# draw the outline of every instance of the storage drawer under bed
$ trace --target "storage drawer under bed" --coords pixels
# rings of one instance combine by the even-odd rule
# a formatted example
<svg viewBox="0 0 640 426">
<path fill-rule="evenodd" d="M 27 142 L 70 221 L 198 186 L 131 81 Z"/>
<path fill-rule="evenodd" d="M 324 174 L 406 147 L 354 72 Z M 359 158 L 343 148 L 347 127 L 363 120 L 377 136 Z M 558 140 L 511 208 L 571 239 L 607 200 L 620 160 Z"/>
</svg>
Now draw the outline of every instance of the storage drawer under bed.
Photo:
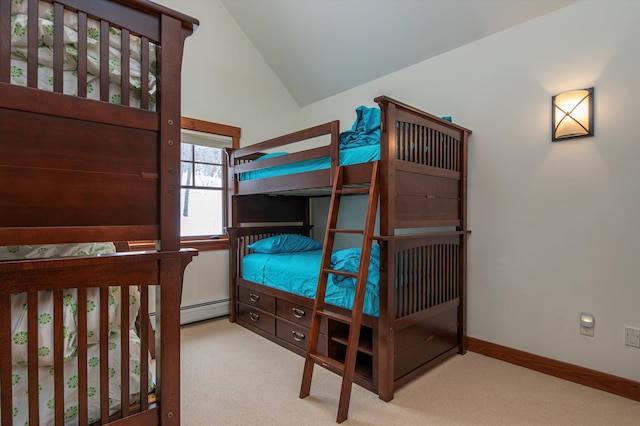
<svg viewBox="0 0 640 426">
<path fill-rule="evenodd" d="M 258 308 L 242 303 L 238 303 L 238 321 L 248 325 L 248 326 L 259 329 L 272 335 L 275 335 L 275 319 L 273 315 Z"/>
<path fill-rule="evenodd" d="M 313 307 L 294 303 L 281 299 L 277 299 L 276 313 L 277 317 L 282 318 L 307 328 L 311 327 Z"/>
<path fill-rule="evenodd" d="M 394 379 L 397 379 L 453 348 L 458 345 L 458 310 L 456 305 L 452 308 L 397 331 L 395 335 L 395 342 Z"/>
<path fill-rule="evenodd" d="M 247 305 L 255 307 L 267 312 L 274 314 L 276 311 L 276 298 L 254 290 L 253 290 L 240 286 L 238 288 L 238 301 Z"/>
<path fill-rule="evenodd" d="M 276 318 L 276 336 L 281 339 L 301 349 L 302 351 L 306 351 L 310 334 L 309 329 L 279 318 Z M 321 332 L 319 336 L 317 349 L 320 354 L 327 354 L 327 336 Z"/>
</svg>

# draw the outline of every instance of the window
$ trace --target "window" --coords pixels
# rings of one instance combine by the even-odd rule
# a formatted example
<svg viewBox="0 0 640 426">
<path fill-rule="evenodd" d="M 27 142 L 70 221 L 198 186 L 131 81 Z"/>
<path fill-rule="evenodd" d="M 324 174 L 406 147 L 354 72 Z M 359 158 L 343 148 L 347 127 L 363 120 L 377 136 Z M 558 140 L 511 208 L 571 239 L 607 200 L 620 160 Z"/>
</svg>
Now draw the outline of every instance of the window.
<svg viewBox="0 0 640 426">
<path fill-rule="evenodd" d="M 225 204 L 224 151 L 220 148 L 195 144 L 182 141 L 181 146 L 181 237 L 213 237 L 222 235 L 224 231 L 225 215 Z"/>
<path fill-rule="evenodd" d="M 237 127 L 190 118 L 182 116 L 181 121 L 181 241 L 181 248 L 195 248 L 202 250 L 228 249 L 228 240 L 225 234 L 227 189 L 226 174 L 226 157 L 225 148 L 239 148 L 240 143 L 241 129 Z M 129 241 L 130 247 L 135 250 L 155 250 L 155 241 Z"/>
</svg>

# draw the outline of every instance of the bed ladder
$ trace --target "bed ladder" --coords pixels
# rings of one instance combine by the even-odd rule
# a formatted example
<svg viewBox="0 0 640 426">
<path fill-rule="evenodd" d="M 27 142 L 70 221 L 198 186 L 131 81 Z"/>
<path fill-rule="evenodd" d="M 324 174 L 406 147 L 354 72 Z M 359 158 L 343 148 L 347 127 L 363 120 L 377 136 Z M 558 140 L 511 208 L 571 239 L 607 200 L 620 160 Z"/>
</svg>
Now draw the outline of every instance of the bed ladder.
<svg viewBox="0 0 640 426">
<path fill-rule="evenodd" d="M 306 354 L 300 394 L 300 399 L 309 396 L 314 365 L 318 364 L 342 375 L 342 383 L 337 418 L 337 424 L 347 419 L 349 407 L 352 385 L 354 379 L 357 353 L 363 312 L 363 308 L 374 230 L 379 193 L 379 161 L 371 162 L 371 177 L 367 187 L 343 188 L 345 166 L 339 166 L 334 180 L 326 231 L 316 297 L 314 303 L 310 334 Z M 361 257 L 357 274 L 351 272 L 330 270 L 330 263 L 335 237 L 338 233 L 353 234 L 362 234 Z M 356 278 L 356 288 L 351 316 L 345 315 L 325 309 L 325 296 L 328 279 L 330 274 Z M 318 353 L 317 349 L 322 317 L 349 325 L 349 331 L 344 362 Z M 354 195 L 357 194 L 368 194 L 368 203 L 364 230 L 336 229 L 340 200 L 343 195 Z"/>
</svg>

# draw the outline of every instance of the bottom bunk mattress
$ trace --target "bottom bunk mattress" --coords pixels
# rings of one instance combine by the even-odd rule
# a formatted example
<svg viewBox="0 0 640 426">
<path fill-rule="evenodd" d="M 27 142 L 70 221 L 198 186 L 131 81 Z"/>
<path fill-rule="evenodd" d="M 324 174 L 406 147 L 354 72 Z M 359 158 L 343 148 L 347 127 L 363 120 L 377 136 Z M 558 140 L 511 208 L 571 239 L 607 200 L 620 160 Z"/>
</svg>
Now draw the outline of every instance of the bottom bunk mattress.
<svg viewBox="0 0 640 426">
<path fill-rule="evenodd" d="M 322 257 L 322 250 L 310 250 L 308 251 L 273 253 L 252 253 L 243 257 L 242 262 L 242 278 L 263 285 L 310 298 L 315 298 Z M 327 286 L 325 300 L 328 304 L 348 309 L 352 309 L 355 295 L 355 279 L 347 277 L 330 274 Z M 373 246 L 363 308 L 364 313 L 371 316 L 379 316 L 379 246 Z M 348 249 L 333 251 L 330 269 L 357 272 L 360 256 L 360 248 L 349 248 Z"/>
</svg>

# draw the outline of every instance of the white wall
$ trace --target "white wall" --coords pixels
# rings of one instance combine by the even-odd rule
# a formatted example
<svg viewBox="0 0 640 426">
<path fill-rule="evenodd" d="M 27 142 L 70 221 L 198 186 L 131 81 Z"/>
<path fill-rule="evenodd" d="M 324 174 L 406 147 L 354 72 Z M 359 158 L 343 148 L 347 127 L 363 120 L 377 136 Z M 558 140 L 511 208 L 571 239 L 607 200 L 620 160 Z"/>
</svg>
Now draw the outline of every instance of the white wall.
<svg viewBox="0 0 640 426">
<path fill-rule="evenodd" d="M 477 338 L 630 379 L 640 381 L 640 349 L 624 346 L 624 325 L 640 326 L 640 232 L 637 223 L 640 213 L 640 180 L 637 172 L 640 149 L 636 128 L 640 98 L 640 1 L 584 1 L 301 109 L 302 125 L 338 117 L 346 129 L 353 123 L 355 106 L 372 103 L 374 96 L 384 94 L 437 115 L 452 115 L 455 122 L 473 130 L 469 154 L 469 214 L 468 334 Z M 552 144 L 550 134 L 551 96 L 562 91 L 595 86 L 596 106 L 595 137 Z M 579 336 L 579 314 L 585 311 L 595 314 L 595 337 Z"/>
<path fill-rule="evenodd" d="M 218 0 L 154 0 L 155 2 L 199 19 L 200 25 L 193 35 L 186 39 L 182 71 L 182 115 L 194 118 L 236 126 L 242 129 L 241 144 L 246 145 L 297 129 L 299 107 L 257 51 Z M 212 314 L 226 313 L 226 306 L 216 302 L 228 298 L 228 250 L 200 252 L 186 269 L 182 300 L 183 322 L 201 319 Z"/>
<path fill-rule="evenodd" d="M 640 185 L 635 163 L 640 156 L 635 127 L 640 91 L 640 1 L 584 1 L 299 110 L 297 106 L 218 1 L 161 0 L 157 2 L 198 17 L 203 25 L 186 43 L 183 82 L 183 114 L 242 127 L 244 145 L 301 127 L 338 118 L 346 130 L 354 120 L 354 109 L 361 104 L 373 106 L 373 98 L 382 93 L 437 115 L 452 115 L 455 122 L 473 130 L 469 155 L 469 287 L 468 332 L 473 337 L 634 380 L 640 380 L 640 349 L 623 346 L 624 325 L 640 326 L 640 261 L 640 232 L 635 222 L 640 215 Z M 550 135 L 551 96 L 561 91 L 594 86 L 596 93 L 596 137 L 551 144 Z M 184 299 L 217 297 L 226 287 L 226 252 L 202 253 L 187 270 Z M 585 310 L 596 315 L 595 338 L 578 335 L 578 315 Z"/>
</svg>

